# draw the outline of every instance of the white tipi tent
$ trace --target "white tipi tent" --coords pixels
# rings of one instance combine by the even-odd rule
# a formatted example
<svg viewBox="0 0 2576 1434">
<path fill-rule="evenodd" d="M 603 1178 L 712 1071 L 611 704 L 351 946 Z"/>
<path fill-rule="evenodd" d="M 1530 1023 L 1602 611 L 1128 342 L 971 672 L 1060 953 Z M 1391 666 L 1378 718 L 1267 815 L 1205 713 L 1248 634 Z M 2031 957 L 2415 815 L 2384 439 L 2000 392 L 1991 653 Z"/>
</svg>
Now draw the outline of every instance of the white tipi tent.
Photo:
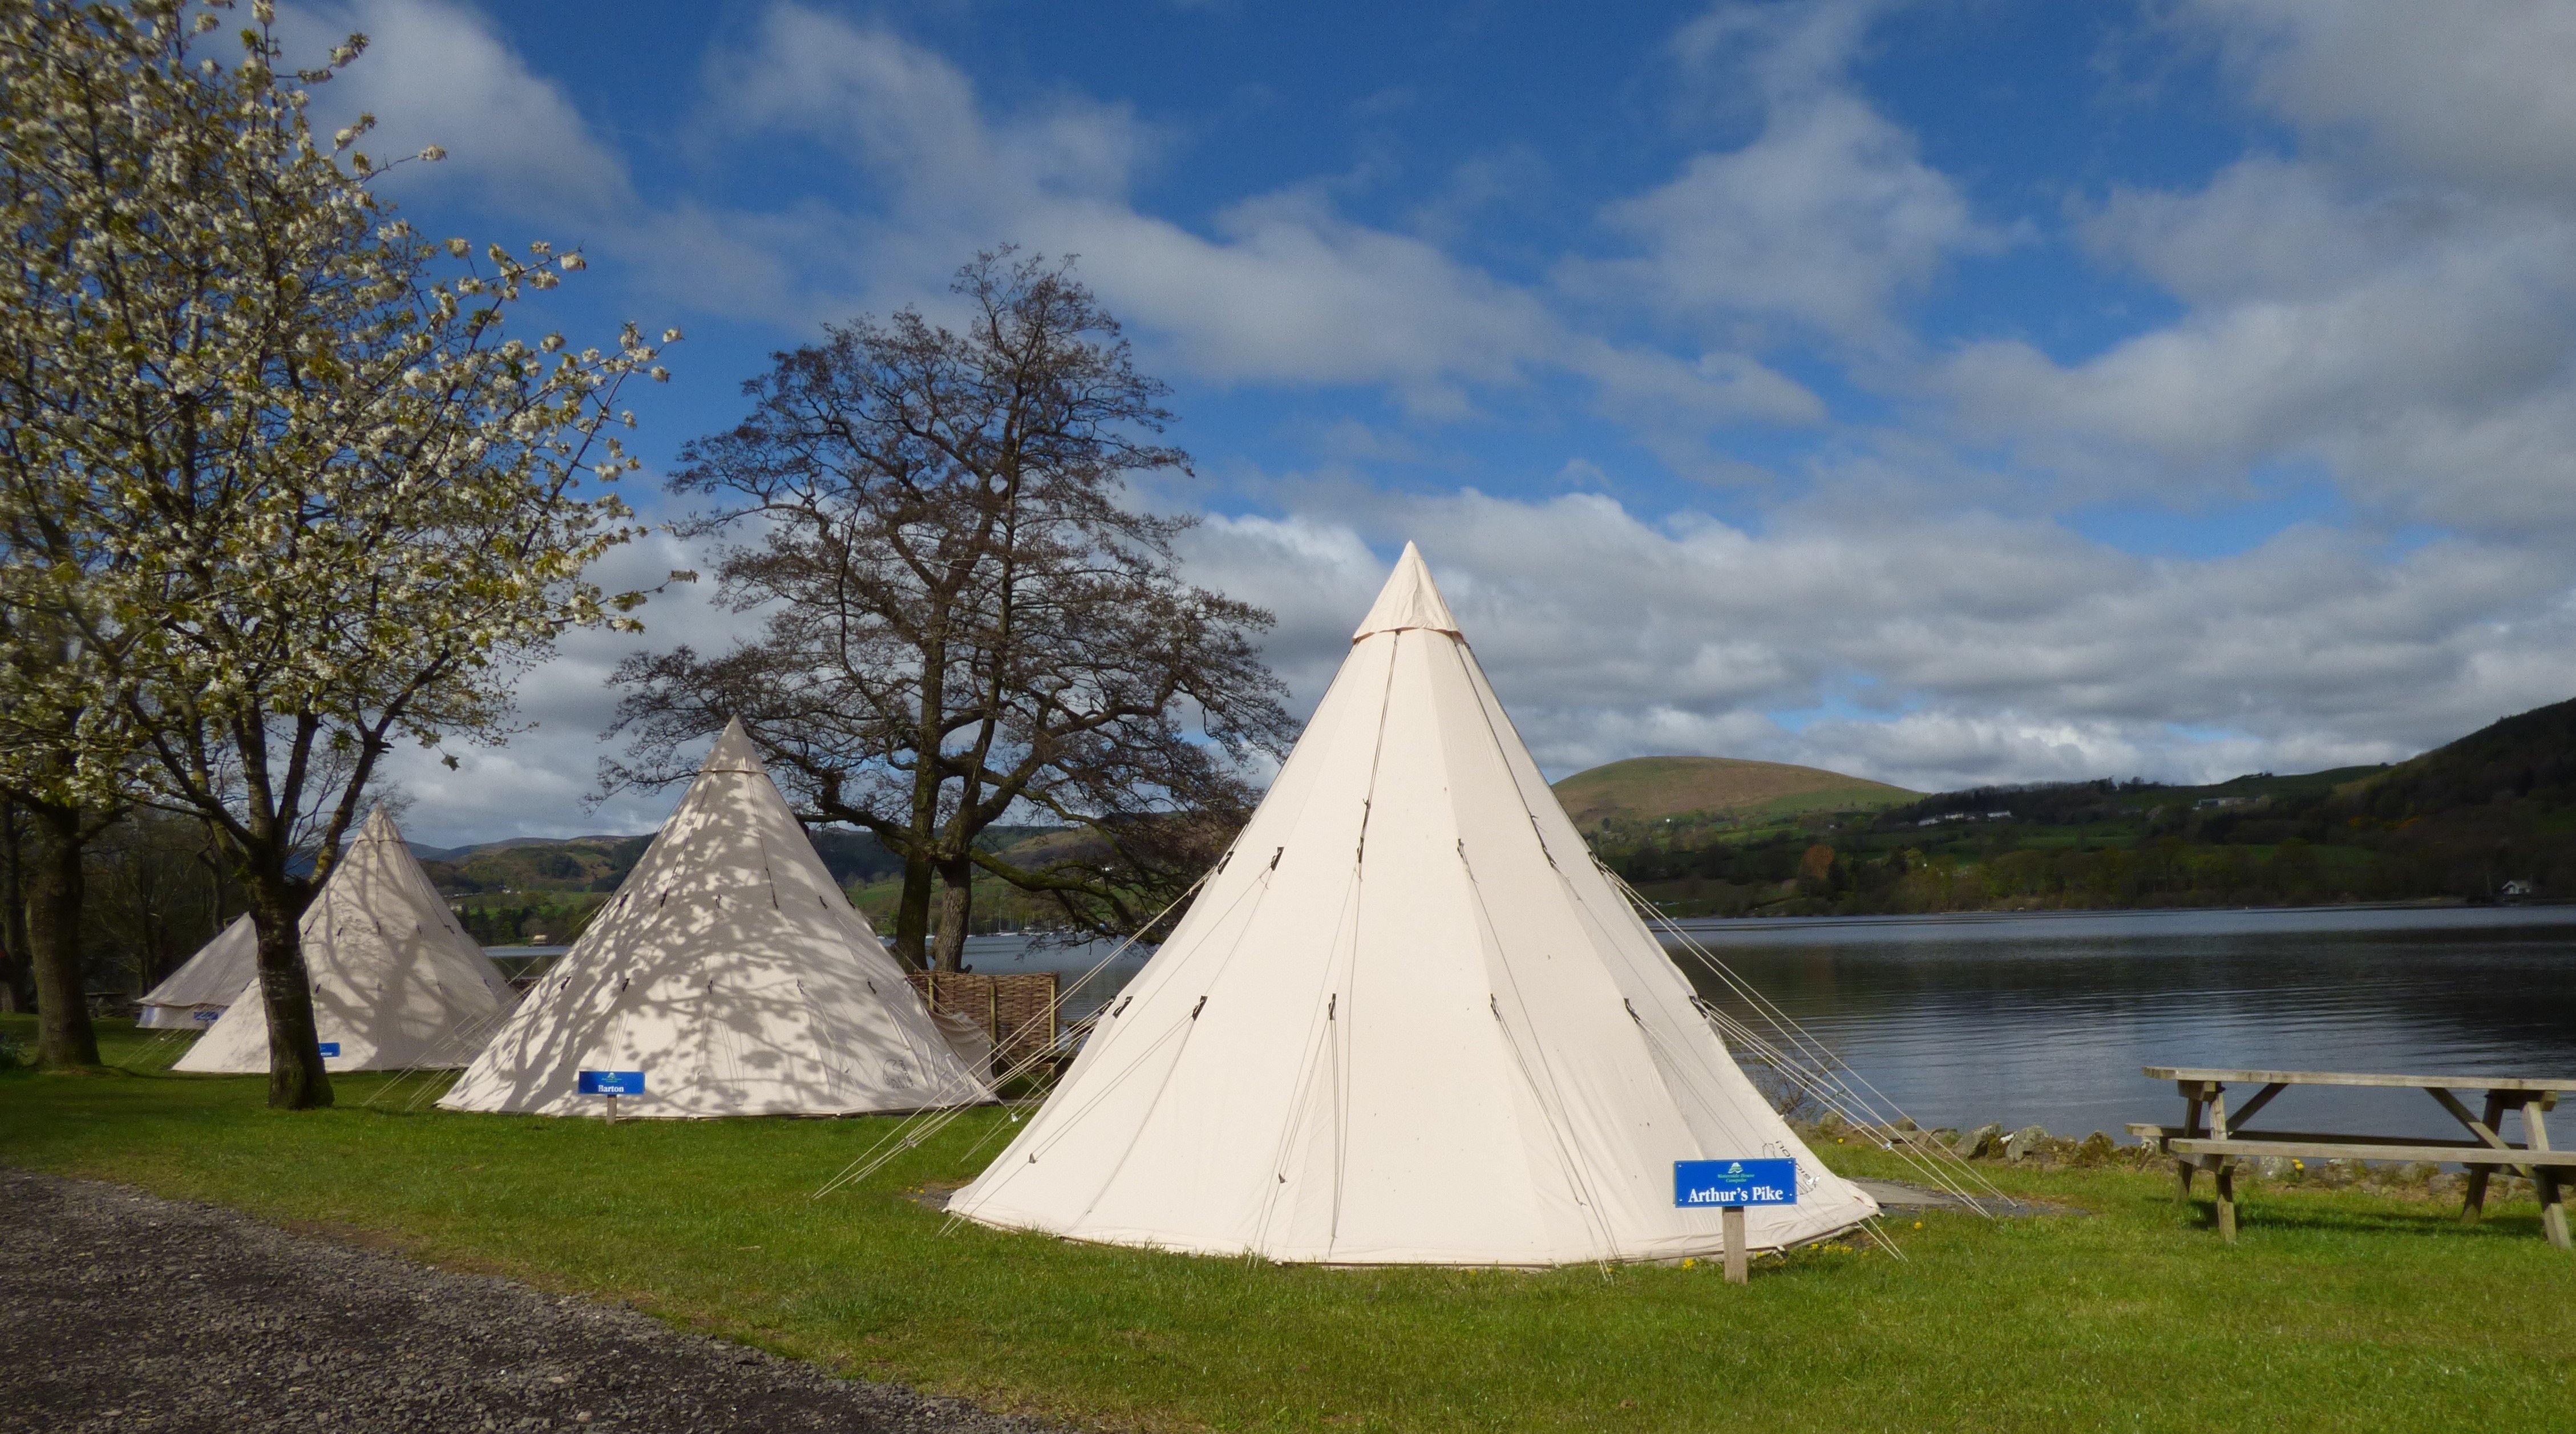
<svg viewBox="0 0 2576 1434">
<path fill-rule="evenodd" d="M 1823 1168 L 1743 1076 L 1696 1006 L 1692 988 L 1596 865 L 1505 717 L 1415 549 L 1409 546 L 1268 795 L 1177 929 L 1101 1020 L 1065 1080 L 1010 1147 L 948 1209 L 983 1223 L 1100 1241 L 1300 1262 L 1516 1265 L 1667 1258 L 1722 1249 L 1720 1211 L 1674 1208 L 1675 1161 L 1753 1157 L 1795 1159 L 1799 1203 L 1748 1210 L 1748 1243 L 1756 1250 L 1807 1241 L 1853 1225 L 1877 1211 L 1869 1196 Z"/>
<path fill-rule="evenodd" d="M 587 1114 L 602 1107 L 579 1090 L 581 1072 L 642 1072 L 644 1090 L 620 1096 L 620 1115 L 679 1117 L 856 1113 L 920 1109 L 988 1099 L 989 1093 L 956 1056 L 896 963 L 839 890 L 736 721 L 719 738 L 677 810 L 614 896 L 440 1104 L 457 1110 Z"/>
<path fill-rule="evenodd" d="M 326 1070 L 345 1071 L 455 1067 L 466 1063 L 480 1038 L 516 999 L 506 980 L 451 914 L 390 818 L 380 810 L 370 816 L 304 914 L 299 928 Z M 173 1069 L 201 1073 L 257 1073 L 269 1070 L 267 1012 L 254 984 L 238 989 L 231 1006 Z"/>
<path fill-rule="evenodd" d="M 256 974 L 256 936 L 251 917 L 245 914 L 230 924 L 139 1000 L 136 1025 L 143 1029 L 207 1029 L 224 1014 L 228 1007 L 243 995 Z"/>
</svg>

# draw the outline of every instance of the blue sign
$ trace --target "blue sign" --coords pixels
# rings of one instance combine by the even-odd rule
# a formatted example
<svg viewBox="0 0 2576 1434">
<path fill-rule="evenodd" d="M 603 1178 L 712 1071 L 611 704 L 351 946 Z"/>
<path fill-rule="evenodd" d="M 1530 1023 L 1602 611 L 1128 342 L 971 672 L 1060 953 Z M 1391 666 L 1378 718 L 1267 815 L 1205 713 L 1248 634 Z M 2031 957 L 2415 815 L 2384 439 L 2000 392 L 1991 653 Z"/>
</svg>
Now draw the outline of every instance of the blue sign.
<svg viewBox="0 0 2576 1434">
<path fill-rule="evenodd" d="M 192 1019 L 201 1023 L 211 1023 L 220 1019 L 224 1013 L 222 1010 L 199 1010 L 192 1013 Z"/>
<path fill-rule="evenodd" d="M 339 1042 L 333 1041 L 319 1042 L 319 1054 L 326 1058 L 338 1058 L 341 1054 L 341 1046 Z"/>
<path fill-rule="evenodd" d="M 610 1096 L 643 1094 L 645 1087 L 645 1077 L 642 1071 L 603 1071 L 583 1070 L 578 1073 L 578 1093 Z"/>
<path fill-rule="evenodd" d="M 1794 1205 L 1797 1201 L 1796 1161 L 1788 1158 L 1675 1161 L 1675 1203 L 1677 1207 L 1713 1207 L 1763 1205 Z"/>
</svg>

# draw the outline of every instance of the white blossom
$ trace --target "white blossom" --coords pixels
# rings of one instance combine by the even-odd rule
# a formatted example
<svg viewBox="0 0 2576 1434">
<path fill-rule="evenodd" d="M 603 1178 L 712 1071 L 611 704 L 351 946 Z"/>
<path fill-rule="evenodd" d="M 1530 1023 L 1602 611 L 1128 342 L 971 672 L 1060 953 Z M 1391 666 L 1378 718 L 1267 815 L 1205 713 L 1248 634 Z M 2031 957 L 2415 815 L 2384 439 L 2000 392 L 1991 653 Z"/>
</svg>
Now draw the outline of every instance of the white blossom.
<svg viewBox="0 0 2576 1434">
<path fill-rule="evenodd" d="M 173 0 L 0 3 L 0 372 L 0 589 L 0 780 L 47 773 L 94 799 L 131 796 L 140 781 L 167 800 L 248 802 L 247 767 L 308 721 L 353 752 L 371 754 L 393 738 L 506 732 L 512 680 L 564 630 L 616 621 L 626 606 L 583 576 L 597 557 L 640 532 L 609 484 L 635 464 L 602 430 L 632 419 L 614 400 L 630 375 L 664 376 L 632 342 L 568 354 L 561 334 L 511 335 L 507 311 L 525 284 L 555 283 L 551 245 L 530 245 L 531 262 L 492 248 L 490 274 L 457 271 L 472 245 L 424 240 L 369 190 L 367 157 L 345 151 L 371 117 L 318 142 L 305 121 L 306 89 L 330 74 L 287 68 L 264 30 L 248 31 L 230 68 L 189 49 L 213 17 Z M 336 67 L 360 53 L 356 38 L 331 54 Z"/>
</svg>

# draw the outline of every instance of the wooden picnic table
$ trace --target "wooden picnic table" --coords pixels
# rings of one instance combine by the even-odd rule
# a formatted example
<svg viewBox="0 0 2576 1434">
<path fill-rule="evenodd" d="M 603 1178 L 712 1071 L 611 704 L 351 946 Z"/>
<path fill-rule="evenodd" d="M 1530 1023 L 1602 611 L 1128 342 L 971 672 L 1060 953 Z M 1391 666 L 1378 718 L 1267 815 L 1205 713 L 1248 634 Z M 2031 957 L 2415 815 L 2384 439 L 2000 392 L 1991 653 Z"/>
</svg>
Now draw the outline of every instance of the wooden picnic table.
<svg viewBox="0 0 2576 1434">
<path fill-rule="evenodd" d="M 2127 1129 L 2176 1157 L 2177 1204 L 2190 1201 L 2196 1170 L 2209 1169 L 2215 1178 L 2217 1224 L 2229 1244 L 2235 1239 L 2234 1171 L 2237 1160 L 2252 1156 L 2457 1163 L 2469 1168 L 2463 1218 L 2473 1224 L 2481 1215 L 2490 1176 L 2499 1167 L 2531 1178 L 2541 1201 L 2543 1233 L 2554 1247 L 2572 1248 L 2563 1197 L 2565 1184 L 2576 1179 L 2576 1150 L 2552 1150 L 2544 1117 L 2562 1093 L 2576 1092 L 2576 1078 L 2546 1079 L 2491 1075 L 2441 1076 L 2159 1067 L 2142 1068 L 2148 1078 L 2174 1081 L 2187 1106 L 2180 1127 L 2132 1123 Z M 2449 1140 L 2247 1129 L 2243 1123 L 2293 1085 L 2417 1089 L 2426 1092 L 2465 1128 L 2471 1139 Z M 2509 1144 L 2497 1131 L 2507 1109 L 2521 1112 L 2525 1144 Z M 2229 1084 L 2261 1087 L 2230 1116 L 2224 1095 Z M 2483 1114 L 2474 1117 L 2455 1091 L 2484 1091 Z"/>
</svg>

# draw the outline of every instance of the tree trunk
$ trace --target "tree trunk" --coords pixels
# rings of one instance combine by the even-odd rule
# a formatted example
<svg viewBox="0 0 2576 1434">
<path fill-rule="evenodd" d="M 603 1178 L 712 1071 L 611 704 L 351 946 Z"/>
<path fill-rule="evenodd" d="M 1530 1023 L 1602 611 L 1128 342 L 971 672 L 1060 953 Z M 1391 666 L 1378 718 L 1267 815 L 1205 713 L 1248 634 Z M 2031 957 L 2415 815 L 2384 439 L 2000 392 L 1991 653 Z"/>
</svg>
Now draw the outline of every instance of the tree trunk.
<svg viewBox="0 0 2576 1434">
<path fill-rule="evenodd" d="M 22 871 L 22 846 L 18 803 L 0 795 L 0 1012 L 14 1013 L 32 1007 L 32 975 L 28 959 L 28 933 Z"/>
<path fill-rule="evenodd" d="M 973 865 L 968 859 L 939 863 L 938 874 L 943 884 L 940 896 L 940 923 L 930 969 L 951 973 L 962 969 L 962 950 L 971 920 Z"/>
<path fill-rule="evenodd" d="M 933 873 L 927 862 L 907 857 L 897 913 L 893 955 L 908 969 L 919 970 L 931 969 L 927 952 L 927 937 L 932 896 Z"/>
<path fill-rule="evenodd" d="M 268 1024 L 270 1067 L 268 1106 L 280 1109 L 311 1109 L 331 1106 L 334 1096 L 319 1048 L 309 976 L 300 949 L 300 905 L 283 872 L 284 853 L 262 854 L 254 860 L 280 869 L 249 872 L 247 885 L 257 940 L 258 982 Z"/>
<path fill-rule="evenodd" d="M 43 835 L 28 892 L 28 952 L 35 971 L 39 1008 L 38 1063 L 41 1068 L 57 1069 L 100 1065 L 101 1059 L 84 992 L 80 945 L 84 868 L 80 810 L 33 805 L 29 811 Z"/>
</svg>

